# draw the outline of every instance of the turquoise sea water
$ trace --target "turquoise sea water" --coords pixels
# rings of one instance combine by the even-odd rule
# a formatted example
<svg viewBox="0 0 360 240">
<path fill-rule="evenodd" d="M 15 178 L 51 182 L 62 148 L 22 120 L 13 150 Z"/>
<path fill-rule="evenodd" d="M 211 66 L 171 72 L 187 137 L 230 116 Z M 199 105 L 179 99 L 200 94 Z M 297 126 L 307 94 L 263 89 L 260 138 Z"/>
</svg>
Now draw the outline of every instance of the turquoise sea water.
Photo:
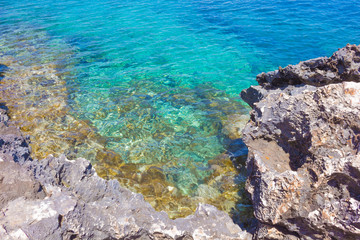
<svg viewBox="0 0 360 240">
<path fill-rule="evenodd" d="M 228 149 L 231 140 L 224 128 L 225 123 L 241 115 L 246 115 L 249 109 L 244 107 L 238 95 L 242 89 L 256 83 L 255 78 L 257 74 L 311 58 L 329 55 L 347 43 L 360 44 L 360 3 L 356 1 L 292 1 L 288 0 L 276 1 L 174 0 L 116 0 L 101 1 L 85 0 L 81 1 L 69 0 L 60 1 L 50 0 L 0 0 L 0 49 L 3 54 L 14 55 L 24 64 L 29 64 L 31 50 L 25 46 L 15 49 L 16 39 L 25 39 L 38 49 L 43 49 L 34 56 L 43 61 L 53 60 L 59 66 L 58 71 L 66 73 L 67 102 L 73 116 L 79 119 L 87 120 L 105 140 L 106 147 L 116 151 L 126 163 L 163 165 L 162 169 L 168 179 L 186 195 L 196 195 L 196 189 L 210 173 L 207 163 Z M 72 52 L 65 58 L 63 52 Z"/>
</svg>

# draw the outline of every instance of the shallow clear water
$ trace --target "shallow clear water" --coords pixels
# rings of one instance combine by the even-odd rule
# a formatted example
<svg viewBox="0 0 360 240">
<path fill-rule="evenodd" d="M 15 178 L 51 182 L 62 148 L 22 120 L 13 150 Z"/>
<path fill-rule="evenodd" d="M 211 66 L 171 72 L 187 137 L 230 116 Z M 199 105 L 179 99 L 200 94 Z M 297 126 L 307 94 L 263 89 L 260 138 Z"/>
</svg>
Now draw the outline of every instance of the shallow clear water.
<svg viewBox="0 0 360 240">
<path fill-rule="evenodd" d="M 17 72 L 25 72 L 20 66 L 47 66 L 45 80 L 39 80 L 42 73 L 34 73 L 38 67 L 32 67 L 31 78 L 36 80 L 40 88 L 35 88 L 33 83 L 23 86 L 24 92 L 21 96 L 35 109 L 42 105 L 42 114 L 52 108 L 41 103 L 45 96 L 57 96 L 56 100 L 67 109 L 56 121 L 50 117 L 40 117 L 47 121 L 36 139 L 43 142 L 34 150 L 48 149 L 38 156 L 56 152 L 57 145 L 62 145 L 57 151 L 63 151 L 70 156 L 84 156 L 93 161 L 101 169 L 105 169 L 100 175 L 122 179 L 123 183 L 150 196 L 155 189 L 144 188 L 144 174 L 150 172 L 154 178 L 159 173 L 164 189 L 178 189 L 177 197 L 199 198 L 199 202 L 219 195 L 236 202 L 237 197 L 227 197 L 227 191 L 237 192 L 222 185 L 224 178 L 213 180 L 220 176 L 236 178 L 238 169 L 221 166 L 221 170 L 216 170 L 223 153 L 228 153 L 229 157 L 244 155 L 246 150 L 242 144 L 237 144 L 236 139 L 240 137 L 239 130 L 245 124 L 248 110 L 237 96 L 241 90 L 253 84 L 258 73 L 311 58 L 328 55 L 348 43 L 359 44 L 360 34 L 360 4 L 356 1 L 239 1 L 177 0 L 93 1 L 55 0 L 7 1 L 0 0 L 0 52 L 3 62 L 17 63 Z M 119 162 L 106 160 L 110 155 L 85 150 L 89 148 L 110 150 Z M 82 138 L 74 137 L 85 124 L 91 128 Z M 12 100 L 17 113 L 29 111 L 28 107 L 19 108 L 17 100 Z M 53 70 L 58 78 L 55 85 L 49 83 Z M 25 121 L 19 120 L 24 129 L 35 132 Z M 161 190 L 154 202 L 162 209 L 158 201 L 166 190 Z M 66 130 L 70 123 L 80 126 Z M 68 138 L 69 145 L 59 143 Z M 232 171 L 232 176 L 225 174 Z"/>
</svg>

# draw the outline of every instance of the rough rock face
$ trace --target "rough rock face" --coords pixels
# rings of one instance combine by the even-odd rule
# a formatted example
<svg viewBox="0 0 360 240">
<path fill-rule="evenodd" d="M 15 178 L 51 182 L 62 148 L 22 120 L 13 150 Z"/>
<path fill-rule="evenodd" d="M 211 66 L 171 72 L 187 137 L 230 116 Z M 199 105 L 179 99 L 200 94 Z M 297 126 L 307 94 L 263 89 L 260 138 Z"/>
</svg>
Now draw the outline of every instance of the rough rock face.
<svg viewBox="0 0 360 240">
<path fill-rule="evenodd" d="M 39 161 L 32 161 L 29 157 L 29 149 L 26 141 L 17 128 L 11 126 L 6 113 L 6 109 L 3 105 L 0 110 L 0 239 L 22 239 L 51 240 L 64 239 L 167 239 L 251 239 L 251 235 L 239 228 L 226 213 L 218 210 L 214 207 L 209 205 L 200 205 L 194 215 L 182 219 L 170 220 L 165 212 L 157 212 L 144 200 L 142 195 L 134 193 L 120 186 L 118 181 L 113 180 L 107 181 L 97 176 L 89 161 L 82 159 L 71 161 L 64 157 L 56 158 L 52 157 Z"/>
<path fill-rule="evenodd" d="M 0 136 L 1 134 L 0 143 L 0 161 L 8 160 L 17 162 L 22 163 L 29 159 L 30 155 L 30 150 L 28 145 L 26 141 L 21 134 L 20 130 L 13 126 L 8 126 L 8 119 L 7 113 L 6 115 L 7 110 L 6 106 L 0 104 Z"/>
<path fill-rule="evenodd" d="M 360 46 L 348 45 L 327 58 L 317 58 L 265 74 L 261 74 L 256 78 L 261 86 L 255 86 L 243 91 L 241 95 L 253 108 L 250 121 L 243 131 L 244 141 L 249 149 L 247 168 L 249 175 L 246 189 L 251 193 L 256 218 L 260 222 L 255 238 L 260 239 L 360 239 Z"/>
<path fill-rule="evenodd" d="M 18 164 L 13 162 L 6 162 L 2 161 L 4 162 L 0 162 L 0 210 L 9 202 L 17 198 L 22 197 L 27 199 L 31 199 L 44 198 L 46 193 L 43 190 L 41 185 L 31 176 L 30 172 L 24 171 L 22 167 Z"/>
</svg>

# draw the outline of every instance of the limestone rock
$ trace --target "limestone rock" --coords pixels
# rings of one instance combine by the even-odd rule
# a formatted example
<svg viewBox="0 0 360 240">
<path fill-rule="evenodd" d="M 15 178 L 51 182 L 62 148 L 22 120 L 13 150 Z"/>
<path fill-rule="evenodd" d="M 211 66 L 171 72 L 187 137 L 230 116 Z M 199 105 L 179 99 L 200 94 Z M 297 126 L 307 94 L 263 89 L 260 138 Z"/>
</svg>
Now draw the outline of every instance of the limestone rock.
<svg viewBox="0 0 360 240">
<path fill-rule="evenodd" d="M 30 199 L 44 198 L 45 194 L 43 190 L 41 185 L 35 180 L 31 174 L 24 169 L 18 164 L 14 162 L 0 162 L 0 210 L 9 202 L 20 197 L 24 197 Z"/>
<path fill-rule="evenodd" d="M 19 129 L 13 126 L 9 125 L 8 121 L 9 119 L 6 106 L 0 104 L 0 136 L 1 134 L 0 143 L 0 161 L 11 161 L 23 163 L 28 160 L 30 160 L 30 149 L 26 140 L 22 135 Z"/>
<path fill-rule="evenodd" d="M 277 71 L 259 75 L 257 79 L 260 85 L 243 91 L 242 96 L 253 108 L 250 121 L 243 131 L 244 141 L 249 149 L 247 164 L 248 175 L 247 190 L 251 193 L 256 217 L 260 222 L 256 236 L 257 239 L 360 239 L 360 95 L 360 47 L 353 45 L 349 45 L 334 53 L 331 58 L 320 58 L 303 62 Z"/>
<path fill-rule="evenodd" d="M 257 80 L 261 86 L 267 87 L 278 87 L 292 85 L 297 85 L 302 83 L 317 86 L 322 86 L 333 83 L 337 83 L 345 81 L 351 81 L 360 82 L 360 47 L 355 45 L 348 44 L 347 46 L 337 51 L 330 57 L 322 57 L 302 62 L 296 65 L 290 65 L 284 68 L 280 68 L 276 71 L 267 73 L 263 73 L 257 76 Z"/>
</svg>

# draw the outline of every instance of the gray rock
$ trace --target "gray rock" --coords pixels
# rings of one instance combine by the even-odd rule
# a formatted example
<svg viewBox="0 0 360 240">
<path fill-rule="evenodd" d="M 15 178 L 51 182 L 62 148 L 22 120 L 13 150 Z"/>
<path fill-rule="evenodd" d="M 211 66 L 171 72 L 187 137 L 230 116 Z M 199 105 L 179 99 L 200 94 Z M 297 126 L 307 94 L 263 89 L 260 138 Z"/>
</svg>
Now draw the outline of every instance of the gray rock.
<svg viewBox="0 0 360 240">
<path fill-rule="evenodd" d="M 242 97 L 252 104 L 251 119 L 243 131 L 244 141 L 249 149 L 247 168 L 249 176 L 246 187 L 252 197 L 255 216 L 260 222 L 255 238 L 260 239 L 360 239 L 360 80 L 360 55 L 359 46 L 349 45 L 333 54 L 332 58 L 320 58 L 303 62 L 294 66 L 289 66 L 281 70 L 258 76 L 259 86 L 244 91 Z"/>
<path fill-rule="evenodd" d="M 257 76 L 257 80 L 259 84 L 267 88 L 301 84 L 302 83 L 318 86 L 323 86 L 332 83 L 337 83 L 345 81 L 351 81 L 360 82 L 360 49 L 357 45 L 348 45 L 334 53 L 330 58 L 322 57 L 302 62 L 296 65 L 290 65 L 284 68 L 280 68 L 274 72 L 264 73 Z"/>
<path fill-rule="evenodd" d="M 145 239 L 181 239 L 187 237 L 191 239 L 250 239 L 250 234 L 244 232 L 236 225 L 232 221 L 228 215 L 209 205 L 200 205 L 194 215 L 182 219 L 170 220 L 165 212 L 156 212 L 144 199 L 142 195 L 134 193 L 124 188 L 120 187 L 118 182 L 114 180 L 107 181 L 98 177 L 88 160 L 80 159 L 71 162 L 63 156 L 59 158 L 50 157 L 41 161 L 28 162 L 24 164 L 45 187 L 53 200 L 52 207 L 57 213 L 56 217 L 61 216 L 61 225 L 58 230 L 62 236 L 66 233 L 70 232 L 79 239 L 105 239 L 109 238 L 120 239 L 137 239 L 141 236 Z M 58 199 L 65 194 L 69 195 L 69 199 Z M 59 212 L 65 208 L 67 211 Z"/>
<path fill-rule="evenodd" d="M 7 114 L 7 109 L 4 105 L 0 105 L 0 161 L 6 161 L 23 163 L 26 161 L 30 160 L 30 149 L 26 140 L 22 135 L 19 129 L 15 126 L 11 126 L 8 122 L 9 118 Z"/>
<path fill-rule="evenodd" d="M 14 162 L 0 162 L 0 210 L 9 202 L 20 197 L 24 197 L 28 199 L 36 199 L 45 197 L 45 193 L 42 188 L 42 187 L 33 177 L 33 176 L 18 164 Z"/>
</svg>

